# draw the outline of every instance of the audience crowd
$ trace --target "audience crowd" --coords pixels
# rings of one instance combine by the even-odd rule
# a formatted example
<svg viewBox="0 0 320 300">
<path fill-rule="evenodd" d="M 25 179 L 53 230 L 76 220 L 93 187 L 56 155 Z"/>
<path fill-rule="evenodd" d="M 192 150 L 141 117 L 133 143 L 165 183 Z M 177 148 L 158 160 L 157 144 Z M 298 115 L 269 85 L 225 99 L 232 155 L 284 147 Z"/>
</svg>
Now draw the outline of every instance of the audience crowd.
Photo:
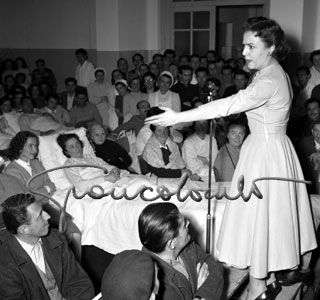
<svg viewBox="0 0 320 300">
<path fill-rule="evenodd" d="M 175 50 L 168 49 L 162 54 L 157 52 L 148 63 L 141 53 L 133 54 L 131 71 L 127 59 L 121 56 L 115 64 L 115 68 L 109 76 L 102 66 L 96 66 L 90 62 L 86 49 L 76 49 L 75 55 L 78 62 L 75 72 L 64 79 L 66 89 L 59 91 L 54 71 L 46 66 L 46 62 L 40 58 L 35 63 L 36 68 L 31 71 L 23 57 L 8 58 L 0 62 L 0 154 L 5 160 L 1 169 L 1 181 L 9 184 L 0 185 L 3 207 L 4 222 L 8 232 L 0 236 L 1 272 L 6 279 L 0 286 L 1 295 L 24 295 L 24 299 L 50 299 L 67 299 L 71 297 L 86 299 L 93 297 L 93 289 L 89 278 L 68 249 L 66 241 L 54 229 L 48 234 L 48 219 L 58 221 L 57 213 L 49 210 L 45 199 L 25 194 L 27 179 L 45 169 L 37 157 L 39 136 L 61 133 L 57 140 L 67 158 L 66 165 L 77 163 L 95 163 L 109 170 L 109 174 L 105 175 L 102 170 L 66 169 L 66 176 L 76 188 L 85 189 L 103 181 L 117 182 L 121 170 L 137 174 L 152 174 L 159 177 L 180 178 L 184 173 L 193 181 L 231 181 L 240 153 L 241 146 L 249 132 L 246 115 L 243 113 L 213 120 L 190 123 L 181 123 L 171 127 L 151 126 L 143 124 L 146 117 L 163 112 L 158 107 L 169 107 L 177 111 L 185 111 L 208 102 L 235 94 L 249 84 L 254 74 L 247 70 L 243 57 L 223 59 L 212 49 L 202 56 L 196 54 L 176 56 Z M 170 285 L 171 277 L 177 270 L 183 284 L 187 278 L 194 286 L 192 290 L 185 290 L 182 299 L 220 299 L 222 277 L 220 267 L 212 258 L 207 258 L 196 244 L 178 240 L 188 223 L 175 207 L 162 207 L 172 214 L 177 221 L 162 219 L 160 204 L 158 214 L 151 209 L 144 211 L 139 221 L 139 232 L 144 248 L 143 252 L 127 252 L 117 255 L 103 277 L 102 290 L 106 296 L 115 295 L 120 299 L 121 289 L 132 288 L 132 294 L 125 299 L 139 299 L 134 297 L 136 289 L 148 299 L 178 299 L 173 288 L 162 291 L 162 285 Z M 320 156 L 320 49 L 310 53 L 310 65 L 297 66 L 295 78 L 291 78 L 293 98 L 287 133 L 296 149 L 304 172 L 305 179 L 312 182 L 308 187 L 310 194 L 319 194 Z M 19 277 L 19 265 L 14 265 L 9 277 L 4 265 L 28 259 L 21 249 L 25 249 L 37 268 L 24 271 L 32 277 L 20 281 L 21 286 L 11 284 Z M 97 157 L 87 157 L 83 155 L 83 143 L 75 133 L 67 134 L 68 129 L 86 127 L 89 140 Z M 56 188 L 47 176 L 41 176 L 31 187 L 51 196 Z M 35 285 L 40 285 L 39 278 L 46 284 L 40 288 L 38 296 L 30 287 L 35 269 L 41 276 L 35 280 Z M 30 242 L 42 245 L 41 263 L 37 261 L 30 246 Z M 154 236 L 166 222 L 175 222 L 167 236 Z M 140 278 L 143 290 L 139 289 L 134 281 L 136 274 L 140 270 L 149 275 Z M 197 274 L 197 264 L 201 261 L 201 279 Z M 54 259 L 65 266 L 61 269 L 53 264 Z M 79 262 L 82 251 L 78 249 L 75 253 Z M 73 223 L 71 233 L 80 234 Z M 156 226 L 152 232 L 145 232 L 145 228 Z M 48 252 L 51 248 L 58 249 L 54 255 Z M 159 249 L 155 248 L 163 239 L 164 243 Z M 128 283 L 120 282 L 123 275 Z M 193 274 L 187 272 L 189 263 Z M 153 219 L 145 217 L 148 212 Z M 13 247 L 17 253 L 11 254 Z M 168 234 L 162 230 L 161 235 Z"/>
</svg>

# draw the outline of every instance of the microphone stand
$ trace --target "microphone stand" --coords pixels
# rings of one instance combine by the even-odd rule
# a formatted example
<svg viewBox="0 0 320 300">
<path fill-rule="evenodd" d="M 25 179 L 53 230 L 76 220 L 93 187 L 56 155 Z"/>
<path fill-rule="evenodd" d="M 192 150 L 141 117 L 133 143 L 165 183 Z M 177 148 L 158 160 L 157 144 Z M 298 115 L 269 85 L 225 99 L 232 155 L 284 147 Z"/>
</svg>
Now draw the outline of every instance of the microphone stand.
<svg viewBox="0 0 320 300">
<path fill-rule="evenodd" d="M 210 128 L 209 135 L 209 167 L 208 190 L 209 192 L 207 212 L 206 237 L 206 253 L 210 254 L 211 252 L 211 238 L 212 232 L 211 234 L 212 226 L 211 204 L 211 197 L 212 167 L 213 164 L 212 159 L 212 148 L 213 126 L 213 119 L 209 119 L 209 130 Z M 209 82 L 208 87 L 209 91 L 209 95 L 207 96 L 208 102 L 212 102 L 213 100 L 214 83 Z"/>
</svg>

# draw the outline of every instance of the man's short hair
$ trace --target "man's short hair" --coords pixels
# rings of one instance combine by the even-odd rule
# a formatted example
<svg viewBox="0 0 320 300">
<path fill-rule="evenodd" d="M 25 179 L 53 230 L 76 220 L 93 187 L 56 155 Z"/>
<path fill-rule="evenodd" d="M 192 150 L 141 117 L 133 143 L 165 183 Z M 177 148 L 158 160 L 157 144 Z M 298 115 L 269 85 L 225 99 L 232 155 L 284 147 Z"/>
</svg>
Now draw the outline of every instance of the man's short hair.
<svg viewBox="0 0 320 300">
<path fill-rule="evenodd" d="M 166 49 L 164 52 L 163 56 L 165 57 L 165 56 L 169 54 L 169 55 L 173 55 L 174 59 L 176 56 L 176 52 L 172 49 Z"/>
<path fill-rule="evenodd" d="M 305 71 L 307 75 L 310 75 L 310 68 L 307 66 L 304 65 L 299 67 L 296 69 L 296 74 L 298 74 L 298 72 L 303 71 Z"/>
<path fill-rule="evenodd" d="M 196 76 L 198 73 L 205 72 L 207 76 L 209 75 L 209 71 L 208 70 L 206 67 L 198 67 L 195 71 Z"/>
<path fill-rule="evenodd" d="M 320 101 L 319 103 L 318 99 L 314 98 L 310 98 L 306 100 L 305 105 L 306 110 L 307 109 L 308 105 L 312 103 L 317 103 L 320 108 Z"/>
<path fill-rule="evenodd" d="M 66 85 L 70 82 L 76 83 L 74 84 L 77 85 L 77 80 L 73 77 L 69 77 L 65 79 L 65 85 Z"/>
<path fill-rule="evenodd" d="M 30 194 L 17 194 L 10 197 L 2 203 L 3 210 L 2 214 L 4 223 L 8 231 L 13 234 L 17 234 L 17 231 L 20 226 L 29 222 L 29 218 L 27 210 L 28 206 L 35 202 L 35 197 Z"/>
<path fill-rule="evenodd" d="M 179 67 L 179 72 L 181 75 L 183 71 L 191 71 L 189 72 L 193 73 L 193 70 L 191 66 L 187 65 L 183 65 Z"/>
<path fill-rule="evenodd" d="M 320 55 L 320 49 L 318 50 L 312 51 L 310 55 L 310 58 L 309 58 L 311 62 L 312 64 L 313 62 L 313 60 L 314 56 L 319 55 Z"/>
<path fill-rule="evenodd" d="M 76 50 L 75 53 L 76 56 L 80 54 L 86 56 L 88 56 L 88 54 L 86 50 L 82 48 L 80 48 Z"/>
</svg>

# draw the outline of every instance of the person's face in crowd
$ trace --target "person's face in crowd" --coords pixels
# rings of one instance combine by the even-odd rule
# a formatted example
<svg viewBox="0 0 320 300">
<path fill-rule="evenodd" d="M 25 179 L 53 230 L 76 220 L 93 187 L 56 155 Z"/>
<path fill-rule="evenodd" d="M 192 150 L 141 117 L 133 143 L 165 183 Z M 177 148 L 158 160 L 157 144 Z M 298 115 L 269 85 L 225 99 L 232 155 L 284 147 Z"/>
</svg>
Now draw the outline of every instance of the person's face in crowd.
<svg viewBox="0 0 320 300">
<path fill-rule="evenodd" d="M 5 70 L 12 70 L 13 68 L 13 64 L 11 60 L 7 60 L 9 61 L 6 61 L 5 66 L 4 64 Z"/>
<path fill-rule="evenodd" d="M 163 64 L 163 57 L 161 55 L 157 55 L 153 58 L 153 62 L 160 68 L 162 68 Z"/>
<path fill-rule="evenodd" d="M 188 244 L 190 240 L 190 236 L 188 230 L 189 225 L 190 223 L 188 219 L 184 218 L 184 217 L 181 213 L 180 216 L 180 223 L 179 232 L 178 236 L 174 238 L 175 242 L 175 246 L 178 253 L 179 252 Z"/>
<path fill-rule="evenodd" d="M 226 85 L 227 84 L 232 84 L 233 80 L 233 74 L 232 70 L 228 69 L 223 69 L 222 72 L 223 79 Z"/>
<path fill-rule="evenodd" d="M 87 59 L 87 56 L 81 53 L 80 53 L 76 55 L 77 60 L 81 66 Z"/>
<path fill-rule="evenodd" d="M 120 59 L 118 62 L 118 69 L 125 74 L 128 72 L 128 63 L 126 59 Z"/>
<path fill-rule="evenodd" d="M 164 58 L 169 66 L 171 64 L 173 63 L 175 58 L 174 55 L 175 54 L 167 53 L 166 54 Z"/>
<path fill-rule="evenodd" d="M 239 59 L 238 57 L 237 64 L 238 69 L 243 70 L 244 66 L 245 66 L 246 62 L 244 58 L 240 57 Z"/>
<path fill-rule="evenodd" d="M 320 108 L 318 102 L 312 102 L 307 105 L 307 113 L 308 117 L 311 121 L 315 121 L 319 119 L 320 113 Z"/>
<path fill-rule="evenodd" d="M 138 67 L 141 66 L 139 65 L 143 63 L 143 60 L 141 56 L 139 55 L 135 55 L 133 58 L 133 63 L 136 69 L 138 69 Z"/>
<path fill-rule="evenodd" d="M 78 107 L 82 107 L 86 106 L 87 98 L 87 96 L 83 94 L 78 94 L 76 98 L 76 104 Z"/>
<path fill-rule="evenodd" d="M 20 109 L 21 107 L 21 103 L 23 96 L 23 94 L 17 93 L 16 95 L 15 93 L 13 100 L 13 104 L 15 109 Z"/>
<path fill-rule="evenodd" d="M 187 57 L 181 57 L 179 60 L 179 65 L 181 66 L 185 65 L 189 65 L 189 61 Z"/>
<path fill-rule="evenodd" d="M 307 74 L 306 70 L 299 70 L 296 75 L 297 76 L 297 80 L 300 87 L 303 88 L 307 85 L 308 82 L 311 77 L 311 74 Z"/>
<path fill-rule="evenodd" d="M 208 124 L 207 120 L 202 120 L 200 121 L 196 121 L 194 126 L 196 134 L 197 133 L 202 133 L 206 134 L 208 131 Z"/>
<path fill-rule="evenodd" d="M 159 89 L 162 94 L 164 94 L 168 91 L 170 87 L 172 82 L 171 78 L 170 78 L 166 76 L 161 76 L 159 79 Z"/>
<path fill-rule="evenodd" d="M 36 138 L 34 137 L 29 137 L 25 143 L 22 150 L 20 155 L 19 158 L 24 161 L 27 162 L 36 158 L 38 151 L 38 142 Z"/>
<path fill-rule="evenodd" d="M 320 124 L 315 124 L 312 129 L 312 134 L 316 142 L 320 144 Z"/>
<path fill-rule="evenodd" d="M 234 59 L 230 59 L 229 61 L 228 59 L 228 65 L 232 67 L 230 68 L 236 69 L 237 65 L 235 60 Z"/>
<path fill-rule="evenodd" d="M 155 136 L 161 144 L 165 145 L 167 139 L 169 135 L 169 129 L 167 127 L 161 126 L 156 126 L 155 130 L 154 132 Z"/>
<path fill-rule="evenodd" d="M 140 103 L 138 109 L 140 117 L 141 115 L 144 119 L 145 118 L 147 117 L 147 113 L 150 109 L 150 104 L 146 101 L 144 101 Z"/>
<path fill-rule="evenodd" d="M 155 63 L 150 63 L 149 66 L 151 72 L 157 76 L 155 77 L 158 77 L 160 73 L 160 69 L 158 65 Z"/>
<path fill-rule="evenodd" d="M 95 75 L 96 79 L 97 82 L 101 84 L 104 83 L 105 75 L 103 71 L 97 71 Z"/>
<path fill-rule="evenodd" d="M 127 88 L 124 84 L 120 83 L 118 83 L 115 87 L 120 96 L 125 96 L 127 93 Z"/>
<path fill-rule="evenodd" d="M 199 66 L 200 68 L 200 58 L 198 57 L 192 57 L 190 62 L 190 66 L 191 66 L 193 70 L 196 70 Z"/>
<path fill-rule="evenodd" d="M 34 109 L 32 100 L 30 99 L 24 99 L 22 105 L 22 111 L 25 113 L 33 113 L 33 109 Z"/>
<path fill-rule="evenodd" d="M 144 79 L 144 83 L 145 87 L 149 90 L 153 90 L 154 88 L 155 83 L 154 79 L 150 76 L 145 76 Z"/>
<path fill-rule="evenodd" d="M 233 125 L 235 126 L 230 126 L 227 136 L 228 140 L 231 145 L 235 147 L 240 148 L 243 142 L 245 137 L 246 131 L 245 127 L 240 125 Z"/>
<path fill-rule="evenodd" d="M 207 74 L 204 70 L 204 72 L 197 72 L 196 74 L 196 78 L 198 83 L 201 88 L 205 86 L 207 79 Z"/>
<path fill-rule="evenodd" d="M 15 81 L 13 77 L 9 76 L 7 78 L 6 76 L 5 82 L 4 82 L 7 87 L 10 88 L 14 86 L 15 85 Z"/>
<path fill-rule="evenodd" d="M 116 82 L 117 80 L 124 79 L 123 76 L 123 75 L 119 70 L 115 70 L 112 74 L 113 81 Z"/>
<path fill-rule="evenodd" d="M 101 127 L 95 127 L 92 131 L 90 135 L 91 138 L 94 143 L 98 145 L 102 145 L 105 141 L 106 139 L 106 135 L 105 130 Z"/>
<path fill-rule="evenodd" d="M 178 78 L 179 76 L 179 70 L 177 65 L 173 64 L 169 66 L 169 71 L 173 76 L 174 78 Z"/>
<path fill-rule="evenodd" d="M 207 57 L 201 57 L 200 60 L 200 66 L 203 67 L 207 68 L 207 64 L 208 62 Z"/>
<path fill-rule="evenodd" d="M 209 63 L 208 66 L 208 71 L 210 76 L 212 76 L 216 75 L 218 71 L 216 70 L 218 70 L 216 64 L 214 63 Z"/>
<path fill-rule="evenodd" d="M 141 77 L 147 72 L 149 71 L 149 66 L 145 65 L 146 64 L 141 64 L 139 68 L 139 72 Z"/>
<path fill-rule="evenodd" d="M 73 81 L 68 81 L 66 85 L 66 89 L 67 93 L 71 94 L 72 96 L 75 92 L 76 86 L 76 83 Z"/>
<path fill-rule="evenodd" d="M 271 61 L 272 57 L 272 53 L 276 47 L 274 45 L 268 48 L 260 37 L 256 36 L 256 32 L 248 31 L 244 33 L 243 42 L 244 48 L 242 53 L 245 58 L 248 68 L 252 70 L 260 70 L 268 66 Z"/>
<path fill-rule="evenodd" d="M 39 97 L 40 91 L 39 87 L 37 86 L 33 86 L 31 90 L 31 94 L 32 98 L 36 98 Z"/>
<path fill-rule="evenodd" d="M 180 79 L 183 84 L 190 84 L 192 80 L 192 75 L 193 75 L 191 70 L 183 70 L 181 74 L 181 75 Z"/>
<path fill-rule="evenodd" d="M 38 238 L 43 237 L 47 235 L 49 231 L 49 224 L 48 220 L 50 219 L 50 215 L 44 211 L 40 203 L 34 202 L 27 207 L 27 211 L 28 221 L 27 223 L 20 226 L 24 228 L 25 232 L 23 230 L 23 233 L 29 235 L 27 236 Z"/>
<path fill-rule="evenodd" d="M 141 84 L 140 83 L 140 79 L 137 78 L 137 79 L 132 80 L 130 87 L 131 87 L 131 91 L 134 92 L 140 92 L 140 88 Z"/>
<path fill-rule="evenodd" d="M 207 55 L 207 60 L 210 61 L 215 61 L 216 59 L 216 55 L 214 53 L 208 52 Z"/>
<path fill-rule="evenodd" d="M 65 145 L 66 151 L 70 157 L 75 158 L 81 158 L 83 154 L 83 150 L 81 145 L 77 138 L 71 138 L 70 139 L 66 141 Z"/>
<path fill-rule="evenodd" d="M 57 108 L 58 104 L 58 100 L 52 97 L 50 97 L 47 102 L 47 106 L 50 110 L 54 111 Z"/>
<path fill-rule="evenodd" d="M 24 74 L 20 74 L 22 75 L 18 75 L 16 78 L 17 84 L 19 85 L 23 85 L 25 83 L 25 79 L 26 79 Z"/>
<path fill-rule="evenodd" d="M 2 113 L 7 113 L 11 112 L 12 107 L 11 102 L 9 99 L 5 101 L 4 101 L 1 106 L 1 109 Z"/>
<path fill-rule="evenodd" d="M 320 72 L 320 55 L 316 55 L 314 56 L 312 61 L 313 65 L 318 72 Z"/>
<path fill-rule="evenodd" d="M 245 76 L 245 75 L 240 74 L 236 74 L 234 80 L 235 85 L 238 91 L 239 90 L 246 88 L 247 80 Z"/>
<path fill-rule="evenodd" d="M 17 69 L 22 69 L 23 67 L 23 61 L 21 59 L 17 59 L 15 62 Z"/>
<path fill-rule="evenodd" d="M 41 61 L 36 63 L 36 67 L 39 71 L 40 73 L 43 72 L 46 66 L 44 62 Z"/>
</svg>

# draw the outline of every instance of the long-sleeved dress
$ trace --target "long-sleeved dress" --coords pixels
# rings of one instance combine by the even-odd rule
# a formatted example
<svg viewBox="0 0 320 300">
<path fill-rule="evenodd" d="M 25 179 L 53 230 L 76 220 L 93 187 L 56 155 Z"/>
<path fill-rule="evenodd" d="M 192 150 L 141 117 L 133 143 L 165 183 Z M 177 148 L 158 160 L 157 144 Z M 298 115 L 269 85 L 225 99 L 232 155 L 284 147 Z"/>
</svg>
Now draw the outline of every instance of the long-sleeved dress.
<svg viewBox="0 0 320 300">
<path fill-rule="evenodd" d="M 250 275 L 256 278 L 263 278 L 267 276 L 268 272 L 292 268 L 299 265 L 300 254 L 316 248 L 316 242 L 309 200 L 305 184 L 274 180 L 263 180 L 256 183 L 264 198 L 260 199 L 253 195 L 248 202 L 242 200 L 228 201 L 226 207 L 217 244 L 219 260 L 240 268 L 250 267 Z M 298 158 L 290 140 L 286 135 L 286 129 L 290 111 L 292 94 L 288 77 L 279 64 L 275 62 L 257 72 L 251 84 L 244 90 L 239 91 L 236 95 L 209 103 L 198 108 L 203 116 L 208 118 L 224 116 L 245 111 L 247 115 L 251 134 L 246 139 L 241 149 L 240 156 L 232 181 L 230 195 L 238 194 L 237 184 L 239 176 L 244 175 L 244 195 L 248 194 L 253 180 L 262 177 L 280 177 L 303 180 L 303 175 Z"/>
</svg>

